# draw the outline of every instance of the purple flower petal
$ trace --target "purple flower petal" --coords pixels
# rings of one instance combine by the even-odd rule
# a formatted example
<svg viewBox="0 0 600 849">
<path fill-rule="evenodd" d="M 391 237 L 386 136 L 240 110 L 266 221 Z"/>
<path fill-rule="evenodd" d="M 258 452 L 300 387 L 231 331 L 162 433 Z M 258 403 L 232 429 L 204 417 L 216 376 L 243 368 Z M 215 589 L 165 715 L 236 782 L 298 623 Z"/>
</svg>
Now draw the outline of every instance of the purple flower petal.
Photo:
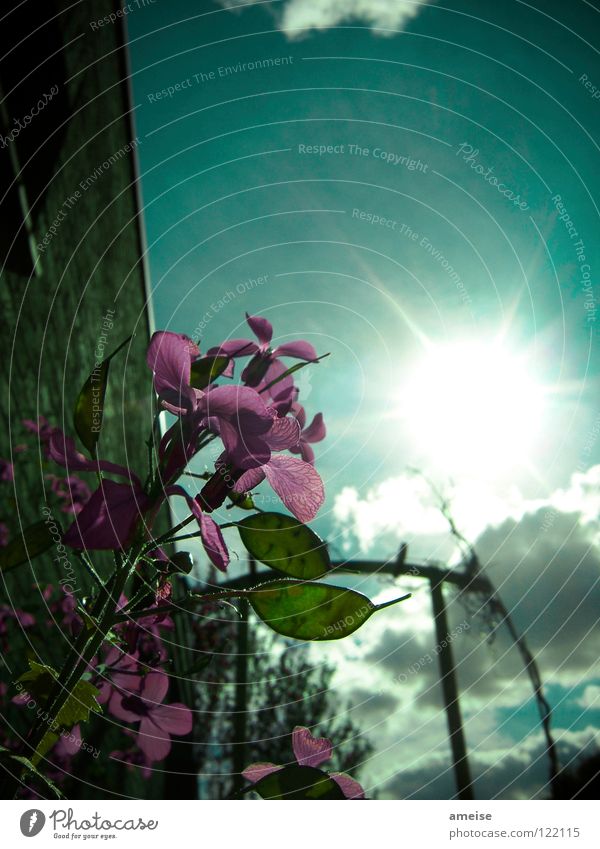
<svg viewBox="0 0 600 849">
<path fill-rule="evenodd" d="M 189 412 L 195 407 L 195 394 L 190 385 L 191 366 L 192 358 L 199 356 L 200 352 L 196 344 L 188 336 L 165 331 L 161 331 L 153 334 L 147 353 L 147 364 L 153 373 L 155 389 L 165 407 L 175 414 Z"/>
<path fill-rule="evenodd" d="M 102 471 L 110 474 L 114 474 L 128 478 L 142 488 L 138 477 L 127 468 L 110 462 L 101 460 L 97 461 L 88 459 L 76 449 L 74 440 L 58 429 L 54 429 L 49 441 L 49 457 L 70 472 L 79 471 L 97 472 Z"/>
<path fill-rule="evenodd" d="M 220 570 L 225 572 L 230 561 L 229 553 L 220 528 L 209 515 L 204 512 L 197 500 L 193 498 L 180 486 L 175 485 L 168 488 L 167 495 L 179 495 L 186 498 L 190 509 L 198 522 L 203 546 L 211 562 Z"/>
<path fill-rule="evenodd" d="M 314 417 L 311 423 L 302 433 L 302 437 L 306 442 L 315 443 L 323 440 L 326 436 L 326 428 L 324 422 L 322 413 L 317 413 Z"/>
<path fill-rule="evenodd" d="M 250 316 L 246 312 L 246 320 L 251 329 L 259 341 L 260 345 L 266 349 L 271 343 L 273 332 L 273 328 L 271 324 L 267 319 L 257 316 Z"/>
<path fill-rule="evenodd" d="M 359 783 L 344 773 L 330 773 L 330 778 L 336 782 L 347 799 L 365 799 L 365 791 Z"/>
<path fill-rule="evenodd" d="M 62 732 L 53 752 L 54 756 L 63 757 L 69 757 L 79 753 L 81 746 L 81 735 L 80 726 L 76 725 L 69 731 Z"/>
<path fill-rule="evenodd" d="M 191 710 L 185 705 L 180 703 L 174 703 L 167 705 L 159 705 L 151 711 L 152 721 L 161 729 L 165 732 L 179 736 L 188 734 L 191 732 L 193 724 L 193 718 Z"/>
<path fill-rule="evenodd" d="M 308 361 L 313 361 L 318 359 L 318 355 L 314 347 L 309 343 L 305 341 L 299 341 L 282 344 L 273 351 L 273 357 L 288 356 Z"/>
<path fill-rule="evenodd" d="M 105 660 L 106 665 L 111 667 L 108 673 L 113 684 L 121 690 L 131 694 L 139 694 L 142 684 L 142 677 L 138 673 L 139 669 L 136 651 L 133 655 L 121 653 L 118 649 L 113 649 L 120 657 L 111 657 L 110 651 Z"/>
<path fill-rule="evenodd" d="M 270 457 L 270 450 L 265 436 L 272 426 L 272 418 L 259 394 L 252 388 L 240 386 L 228 386 L 214 387 L 210 386 L 203 397 L 200 406 L 202 413 L 209 417 L 217 417 L 219 421 L 219 433 L 225 447 L 228 459 L 240 470 L 264 465 Z"/>
<path fill-rule="evenodd" d="M 258 388 L 261 390 L 265 389 L 269 384 L 276 380 L 278 381 L 266 391 L 272 400 L 272 405 L 276 408 L 279 415 L 286 415 L 292 407 L 295 395 L 295 389 L 293 379 L 291 375 L 283 376 L 287 370 L 286 366 L 275 358 L 271 363 L 267 371 L 263 380 Z"/>
<path fill-rule="evenodd" d="M 314 518 L 324 501 L 324 490 L 322 480 L 312 465 L 296 457 L 274 455 L 264 469 L 268 480 L 272 488 L 279 496 L 285 505 L 300 522 L 309 522 Z"/>
<path fill-rule="evenodd" d="M 274 419 L 271 429 L 266 436 L 266 439 L 270 448 L 275 451 L 282 451 L 298 444 L 301 435 L 299 422 L 294 418 L 290 416 L 288 417 L 279 417 Z"/>
<path fill-rule="evenodd" d="M 314 466 L 315 455 L 313 450 L 311 446 L 303 441 L 301 441 L 300 446 L 300 453 L 302 460 Z M 294 453 L 298 453 L 295 450 Z"/>
<path fill-rule="evenodd" d="M 229 553 L 220 528 L 210 516 L 200 510 L 197 516 L 200 526 L 200 530 L 203 546 L 210 560 L 220 571 L 225 572 L 230 561 Z"/>
<path fill-rule="evenodd" d="M 125 547 L 134 529 L 136 522 L 149 506 L 148 497 L 130 485 L 117 483 L 110 480 L 104 480 L 101 485 L 93 494 L 63 537 L 63 542 L 74 549 L 104 550 L 119 550 Z"/>
<path fill-rule="evenodd" d="M 142 714 L 136 712 L 128 707 L 123 705 L 124 697 L 116 691 L 109 702 L 109 711 L 118 719 L 125 722 L 139 722 L 142 718 Z M 125 697 L 126 699 L 130 697 Z"/>
<path fill-rule="evenodd" d="M 209 349 L 206 356 L 215 356 L 224 355 L 232 358 L 252 355 L 258 352 L 258 347 L 254 341 L 246 339 L 233 339 L 223 343 L 216 347 Z"/>
<path fill-rule="evenodd" d="M 247 470 L 237 482 L 233 488 L 233 491 L 238 493 L 249 492 L 265 480 L 266 475 L 263 467 Z"/>
<path fill-rule="evenodd" d="M 332 753 L 332 741 L 326 738 L 316 738 L 307 727 L 296 726 L 292 733 L 292 746 L 296 759 L 301 766 L 319 767 L 323 763 L 331 759 Z"/>
<path fill-rule="evenodd" d="M 163 702 L 168 690 L 169 682 L 168 676 L 163 671 L 156 671 L 146 675 L 143 682 L 141 693 L 141 698 L 145 701 L 151 703 L 150 708 L 152 711 L 152 705 L 157 705 Z"/>
<path fill-rule="evenodd" d="M 305 408 L 300 404 L 295 401 L 292 405 L 291 412 L 297 419 L 302 430 L 304 429 L 306 420 L 306 415 Z"/>
<path fill-rule="evenodd" d="M 137 744 L 150 762 L 161 761 L 167 757 L 171 749 L 171 741 L 169 736 L 166 732 L 162 732 L 154 723 L 150 717 L 144 717 L 141 723 L 136 739 Z"/>
<path fill-rule="evenodd" d="M 256 763 L 251 765 L 243 770 L 242 775 L 244 778 L 254 784 L 272 773 L 280 771 L 283 767 L 270 763 Z"/>
</svg>

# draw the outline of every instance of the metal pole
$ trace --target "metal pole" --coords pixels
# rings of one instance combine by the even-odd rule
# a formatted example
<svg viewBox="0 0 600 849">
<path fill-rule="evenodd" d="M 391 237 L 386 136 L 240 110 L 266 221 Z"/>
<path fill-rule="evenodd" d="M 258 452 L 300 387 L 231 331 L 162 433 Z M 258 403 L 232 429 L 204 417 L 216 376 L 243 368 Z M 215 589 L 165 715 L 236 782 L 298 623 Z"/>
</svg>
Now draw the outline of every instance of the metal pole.
<svg viewBox="0 0 600 849">
<path fill-rule="evenodd" d="M 441 681 L 457 789 L 457 795 L 460 800 L 470 800 L 474 798 L 459 701 L 452 647 L 448 637 L 449 632 L 446 607 L 443 592 L 443 582 L 436 582 L 432 580 L 430 584 L 431 589 L 437 649 L 439 660 Z"/>
</svg>

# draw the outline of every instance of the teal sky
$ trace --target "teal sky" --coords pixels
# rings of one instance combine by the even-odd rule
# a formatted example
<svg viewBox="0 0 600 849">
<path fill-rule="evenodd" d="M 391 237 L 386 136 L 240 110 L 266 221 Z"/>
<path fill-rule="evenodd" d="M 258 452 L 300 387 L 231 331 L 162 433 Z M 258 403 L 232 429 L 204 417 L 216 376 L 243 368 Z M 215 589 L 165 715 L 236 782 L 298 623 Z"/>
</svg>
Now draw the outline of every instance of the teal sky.
<svg viewBox="0 0 600 849">
<path fill-rule="evenodd" d="M 402 388 L 429 345 L 502 342 L 504 348 L 525 363 L 544 394 L 544 408 L 526 463 L 454 475 L 457 486 L 483 486 L 490 498 L 509 506 L 473 525 L 485 544 L 497 525 L 543 509 L 586 513 L 581 499 L 598 485 L 572 485 L 573 473 L 586 474 L 600 461 L 600 445 L 593 431 L 598 418 L 600 293 L 596 278 L 600 262 L 598 239 L 600 76 L 597 9 L 585 2 L 479 2 L 476 10 L 464 0 L 427 4 L 396 33 L 379 3 L 352 2 L 359 14 L 329 29 L 282 33 L 277 25 L 311 6 L 299 0 L 253 4 L 232 11 L 217 2 L 158 1 L 128 15 L 143 195 L 156 326 L 201 337 L 204 350 L 227 337 L 247 336 L 243 313 L 261 313 L 274 324 L 276 339 L 306 338 L 330 358 L 300 374 L 298 383 L 309 414 L 324 411 L 329 438 L 317 448 L 317 466 L 326 483 L 327 504 L 314 527 L 349 552 L 365 546 L 356 527 L 343 527 L 344 516 L 358 522 L 355 508 L 344 514 L 339 495 L 351 487 L 362 506 L 372 504 L 379 518 L 386 511 L 385 486 L 391 480 L 389 500 L 408 466 L 418 466 L 443 485 L 446 478 L 402 411 Z M 446 554 L 436 527 L 414 534 L 415 551 L 425 557 Z M 382 521 L 382 533 L 369 540 L 368 554 L 390 556 L 399 536 Z M 584 729 L 578 694 L 561 707 L 561 725 Z M 441 432 L 470 410 L 451 402 L 438 411 Z M 525 719 L 514 715 L 514 737 L 520 737 Z M 594 677 L 581 673 L 577 680 L 583 689 Z M 595 538 L 588 522 L 581 533 Z"/>
</svg>

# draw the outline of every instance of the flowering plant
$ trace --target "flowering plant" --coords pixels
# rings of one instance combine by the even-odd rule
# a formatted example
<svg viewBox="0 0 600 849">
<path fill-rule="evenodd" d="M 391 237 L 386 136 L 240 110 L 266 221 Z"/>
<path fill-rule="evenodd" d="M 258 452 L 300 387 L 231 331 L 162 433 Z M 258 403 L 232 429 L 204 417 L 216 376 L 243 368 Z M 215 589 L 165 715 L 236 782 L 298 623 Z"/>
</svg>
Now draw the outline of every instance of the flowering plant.
<svg viewBox="0 0 600 849">
<path fill-rule="evenodd" d="M 100 457 L 99 444 L 110 361 L 123 345 L 94 370 L 79 393 L 74 410 L 74 430 L 87 454 L 78 450 L 74 438 L 42 421 L 27 426 L 37 432 L 47 457 L 66 472 L 66 477 L 51 476 L 52 489 L 73 521 L 59 536 L 59 545 L 72 551 L 94 585 L 87 598 L 76 598 L 73 590 L 53 607 L 73 636 L 71 648 L 58 669 L 31 660 L 19 680 L 13 702 L 21 706 L 33 700 L 40 708 L 22 746 L 1 752 L 11 791 L 28 771 L 39 775 L 42 760 L 51 749 L 59 760 L 71 757 L 81 744 L 81 725 L 104 710 L 126 725 L 131 748 L 112 752 L 114 757 L 147 770 L 170 753 L 171 738 L 191 733 L 194 711 L 182 702 L 168 702 L 169 678 L 162 632 L 173 627 L 173 620 L 208 605 L 242 598 L 268 627 L 285 637 L 300 640 L 331 640 L 348 636 L 380 608 L 360 593 L 322 582 L 331 566 L 324 542 L 308 526 L 325 500 L 312 446 L 327 434 L 321 412 L 308 425 L 292 375 L 300 368 L 321 359 L 310 343 L 298 341 L 271 348 L 273 329 L 265 317 L 247 316 L 248 325 L 258 340 L 228 340 L 202 354 L 197 344 L 186 335 L 163 331 L 153 334 L 146 356 L 158 405 L 149 441 L 149 470 L 144 480 L 130 468 Z M 297 764 L 283 768 L 260 764 L 261 781 L 278 774 L 275 797 L 314 798 L 360 798 L 362 791 L 348 776 L 329 776 L 316 768 L 331 754 L 331 743 L 313 738 L 308 729 L 296 728 L 293 738 Z M 186 577 L 192 559 L 177 549 L 182 540 L 199 539 L 212 566 L 225 574 L 231 560 L 223 529 L 235 527 L 250 555 L 270 570 L 242 589 L 235 581 L 195 593 Z M 34 524 L 0 551 L 0 568 L 9 571 L 57 545 L 55 521 Z M 264 511 L 255 506 L 252 493 L 263 481 L 269 484 L 289 512 Z M 180 498 L 189 515 L 166 532 L 156 532 L 170 498 Z M 207 472 L 190 472 L 190 463 L 212 444 L 220 445 Z M 109 576 L 101 577 L 96 552 L 112 552 L 114 566 Z M 219 523 L 216 512 L 224 505 L 247 513 L 241 519 Z M 4 611 L 1 623 L 17 615 L 22 627 L 32 626 L 27 613 Z M 239 383 L 233 383 L 236 359 L 247 358 Z M 80 474 L 93 473 L 98 484 L 91 493 Z M 196 493 L 183 487 L 182 479 L 199 483 Z M 257 765 L 243 773 L 257 782 Z M 282 357 L 291 357 L 301 361 L 287 368 Z M 174 602 L 173 587 L 184 588 Z M 53 591 L 49 586 L 43 592 L 49 601 Z"/>
</svg>

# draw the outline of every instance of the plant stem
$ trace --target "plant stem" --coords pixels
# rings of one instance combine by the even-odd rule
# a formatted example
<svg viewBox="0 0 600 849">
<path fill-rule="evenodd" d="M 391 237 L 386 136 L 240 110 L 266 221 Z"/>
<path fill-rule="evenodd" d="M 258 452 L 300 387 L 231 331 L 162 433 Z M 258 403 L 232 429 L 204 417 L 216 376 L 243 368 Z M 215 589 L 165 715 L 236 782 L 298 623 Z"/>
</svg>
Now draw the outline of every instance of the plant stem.
<svg viewBox="0 0 600 849">
<path fill-rule="evenodd" d="M 115 608 L 128 580 L 134 570 L 137 557 L 125 562 L 108 580 L 99 596 L 93 609 L 93 615 L 97 620 L 97 628 L 91 632 L 85 625 L 64 662 L 60 672 L 44 706 L 45 719 L 39 719 L 32 727 L 26 742 L 27 754 L 35 762 L 36 753 L 44 739 L 57 725 L 56 720 L 90 663 L 100 648 L 115 620 Z M 5 783 L 3 798 L 11 798 L 19 788 L 20 775 L 8 776 Z"/>
<path fill-rule="evenodd" d="M 146 617 L 167 614 L 171 615 L 180 612 L 188 612 L 191 607 L 191 602 L 218 601 L 230 598 L 238 598 L 248 594 L 248 590 L 239 589 L 239 590 L 216 591 L 202 595 L 193 595 L 188 597 L 186 605 L 182 604 L 176 607 L 172 605 L 167 605 L 160 607 L 153 607 L 131 613 L 120 614 L 116 618 L 116 622 L 123 622 Z"/>
</svg>

